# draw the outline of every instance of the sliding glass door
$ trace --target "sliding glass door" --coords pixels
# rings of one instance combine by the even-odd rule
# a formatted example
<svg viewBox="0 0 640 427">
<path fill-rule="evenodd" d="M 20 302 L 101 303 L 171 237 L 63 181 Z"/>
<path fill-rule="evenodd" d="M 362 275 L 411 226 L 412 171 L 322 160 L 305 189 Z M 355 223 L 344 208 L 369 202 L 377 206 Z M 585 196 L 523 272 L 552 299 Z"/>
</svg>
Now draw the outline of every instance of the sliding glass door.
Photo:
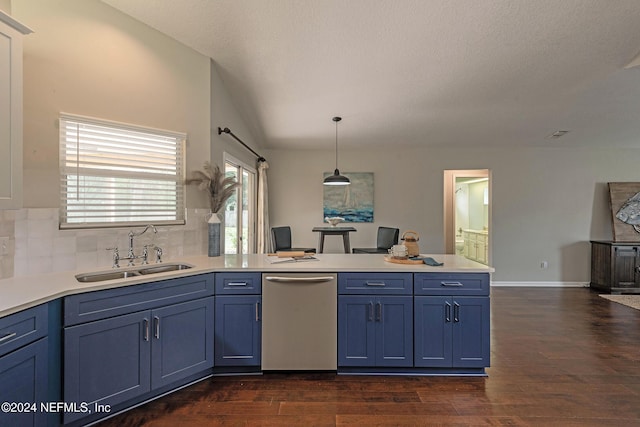
<svg viewBox="0 0 640 427">
<path fill-rule="evenodd" d="M 243 254 L 255 252 L 255 221 L 256 199 L 256 170 L 225 153 L 225 172 L 226 176 L 233 176 L 240 184 L 233 196 L 228 199 L 225 209 L 225 219 L 224 223 L 225 233 L 225 254 Z"/>
</svg>

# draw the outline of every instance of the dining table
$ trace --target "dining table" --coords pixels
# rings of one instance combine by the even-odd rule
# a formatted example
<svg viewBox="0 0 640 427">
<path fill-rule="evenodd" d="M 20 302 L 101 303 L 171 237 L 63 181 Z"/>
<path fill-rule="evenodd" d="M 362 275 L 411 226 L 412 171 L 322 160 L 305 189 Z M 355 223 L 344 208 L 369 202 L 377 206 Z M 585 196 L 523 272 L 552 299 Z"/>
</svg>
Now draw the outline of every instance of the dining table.
<svg viewBox="0 0 640 427">
<path fill-rule="evenodd" d="M 311 231 L 319 233 L 318 248 L 318 253 L 323 253 L 324 247 L 324 240 L 325 236 L 330 235 L 341 235 L 343 239 L 344 253 L 351 253 L 349 233 L 358 231 L 353 227 L 322 226 L 324 227 L 314 227 Z"/>
</svg>

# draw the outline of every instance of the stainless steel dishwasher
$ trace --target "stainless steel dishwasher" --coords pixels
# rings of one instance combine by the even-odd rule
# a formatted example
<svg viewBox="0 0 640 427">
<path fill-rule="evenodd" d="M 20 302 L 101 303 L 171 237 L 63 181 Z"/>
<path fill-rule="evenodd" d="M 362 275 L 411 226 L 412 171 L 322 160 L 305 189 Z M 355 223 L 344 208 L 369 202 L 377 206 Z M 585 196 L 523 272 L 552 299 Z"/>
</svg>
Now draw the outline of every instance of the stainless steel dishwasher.
<svg viewBox="0 0 640 427">
<path fill-rule="evenodd" d="M 262 275 L 262 370 L 337 370 L 337 274 L 333 273 L 312 274 L 280 273 L 266 274 Z"/>
</svg>

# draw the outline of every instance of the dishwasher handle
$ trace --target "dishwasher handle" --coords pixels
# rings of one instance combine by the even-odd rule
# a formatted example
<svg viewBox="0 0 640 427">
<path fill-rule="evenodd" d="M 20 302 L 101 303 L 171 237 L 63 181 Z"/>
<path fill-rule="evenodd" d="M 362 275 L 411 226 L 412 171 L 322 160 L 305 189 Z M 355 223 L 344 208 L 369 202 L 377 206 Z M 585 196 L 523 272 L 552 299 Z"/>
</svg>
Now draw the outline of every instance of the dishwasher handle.
<svg viewBox="0 0 640 427">
<path fill-rule="evenodd" d="M 322 276 L 300 277 L 295 277 L 273 276 L 265 276 L 264 280 L 275 282 L 302 282 L 311 283 L 326 282 L 334 280 L 336 278 L 333 276 Z"/>
</svg>

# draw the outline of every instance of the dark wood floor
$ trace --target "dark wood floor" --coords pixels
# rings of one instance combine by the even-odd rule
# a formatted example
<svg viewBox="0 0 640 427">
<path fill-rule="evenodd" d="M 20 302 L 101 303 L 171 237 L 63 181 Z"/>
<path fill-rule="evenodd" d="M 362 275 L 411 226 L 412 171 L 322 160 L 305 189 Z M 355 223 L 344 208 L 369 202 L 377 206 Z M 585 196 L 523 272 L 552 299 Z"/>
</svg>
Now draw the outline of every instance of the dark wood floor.
<svg viewBox="0 0 640 427">
<path fill-rule="evenodd" d="M 347 425 L 385 426 L 447 425 L 538 426 L 640 426 L 640 312 L 606 300 L 585 288 L 492 288 L 492 365 L 486 378 L 430 377 L 374 377 L 338 376 L 331 374 L 272 374 L 261 376 L 220 377 L 207 380 L 103 422 L 100 426 L 244 426 L 249 425 L 298 426 Z"/>
</svg>

